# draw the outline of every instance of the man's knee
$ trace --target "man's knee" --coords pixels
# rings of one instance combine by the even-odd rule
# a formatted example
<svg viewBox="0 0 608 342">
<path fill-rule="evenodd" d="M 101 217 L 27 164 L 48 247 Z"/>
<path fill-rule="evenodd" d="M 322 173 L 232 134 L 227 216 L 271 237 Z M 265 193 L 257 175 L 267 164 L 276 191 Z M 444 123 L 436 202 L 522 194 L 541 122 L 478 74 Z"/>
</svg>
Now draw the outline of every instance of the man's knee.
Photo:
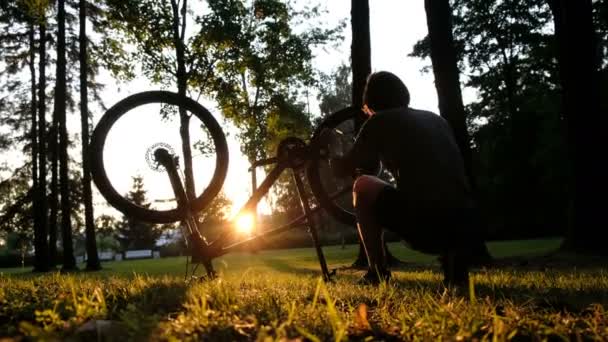
<svg viewBox="0 0 608 342">
<path fill-rule="evenodd" d="M 380 192 L 386 185 L 386 183 L 379 179 L 375 177 L 367 175 L 363 175 L 356 179 L 353 185 L 353 204 L 355 207 L 370 204 L 374 202 L 378 196 Z"/>
</svg>

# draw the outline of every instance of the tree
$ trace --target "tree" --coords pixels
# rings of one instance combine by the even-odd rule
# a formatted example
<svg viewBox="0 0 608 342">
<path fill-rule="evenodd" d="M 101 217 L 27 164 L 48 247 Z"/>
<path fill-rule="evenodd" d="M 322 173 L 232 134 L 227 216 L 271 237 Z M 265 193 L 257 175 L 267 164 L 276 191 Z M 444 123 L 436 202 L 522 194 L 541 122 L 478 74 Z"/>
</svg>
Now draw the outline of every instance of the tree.
<svg viewBox="0 0 608 342">
<path fill-rule="evenodd" d="M 472 166 L 470 142 L 466 124 L 466 115 L 461 93 L 457 58 L 452 35 L 451 8 L 448 0 L 425 0 L 425 6 L 430 45 L 430 52 L 438 97 L 440 115 L 445 118 L 453 129 L 455 137 L 462 154 L 470 183 L 474 187 L 474 179 L 471 168 Z"/>
<path fill-rule="evenodd" d="M 352 104 L 352 93 L 353 93 L 351 77 L 351 66 L 342 63 L 333 73 L 326 75 L 322 75 L 319 90 L 318 100 L 320 100 L 319 107 L 322 117 L 329 115 Z"/>
<path fill-rule="evenodd" d="M 162 226 L 146 223 L 123 215 L 123 219 L 116 229 L 115 234 L 116 239 L 120 242 L 123 250 L 134 249 L 153 249 L 156 242 L 162 233 Z M 125 197 L 134 204 L 148 208 L 150 204 L 147 199 L 142 176 L 134 176 L 133 181 L 132 188 Z"/>
<path fill-rule="evenodd" d="M 430 46 L 430 53 L 438 98 L 440 114 L 446 119 L 452 128 L 463 159 L 469 183 L 473 192 L 476 190 L 475 179 L 472 170 L 472 159 L 469 135 L 466 124 L 466 115 L 461 93 L 456 49 L 454 45 L 452 30 L 452 11 L 448 0 L 425 0 L 425 6 Z M 481 243 L 475 253 L 479 259 L 491 259 L 485 244 Z"/>
<path fill-rule="evenodd" d="M 28 198 L 34 202 L 35 221 L 36 231 L 40 231 L 40 222 L 48 225 L 47 213 L 41 215 L 39 203 L 43 203 L 46 207 L 44 211 L 51 209 L 51 223 L 56 223 L 47 226 L 48 238 L 52 248 L 47 253 L 52 255 L 43 258 L 46 262 L 56 260 L 56 224 L 58 212 L 57 207 L 57 166 L 51 169 L 50 193 L 52 198 L 47 198 L 46 194 L 49 189 L 46 181 L 48 168 L 39 166 L 39 161 L 45 161 L 53 166 L 53 160 L 57 160 L 56 156 L 48 156 L 57 152 L 57 124 L 49 130 L 40 131 L 39 126 L 47 127 L 46 120 L 40 122 L 39 117 L 46 117 L 46 113 L 41 114 L 39 109 L 48 107 L 46 96 L 38 102 L 38 94 L 42 88 L 46 94 L 47 87 L 36 81 L 36 77 L 46 79 L 45 70 L 40 70 L 36 76 L 36 67 L 47 66 L 56 61 L 46 50 L 49 45 L 54 48 L 58 40 L 51 38 L 49 32 L 53 32 L 57 23 L 57 16 L 47 15 L 50 2 L 42 1 L 21 0 L 10 2 L 0 2 L 0 23 L 2 30 L 0 37 L 3 51 L 0 60 L 4 62 L 0 77 L 3 77 L 2 90 L 11 92 L 11 96 L 2 98 L 0 108 L 0 124 L 4 127 L 10 127 L 9 134 L 3 135 L 0 141 L 0 149 L 4 150 L 8 149 L 15 150 L 22 148 L 25 155 L 31 154 L 33 162 L 26 165 L 32 168 L 31 176 L 33 180 L 31 184 L 34 191 L 17 187 L 22 192 L 14 203 L 7 198 L 1 198 L 0 203 L 8 210 L 16 215 L 10 221 L 17 219 L 28 212 L 29 203 L 24 203 L 21 199 Z M 66 50 L 67 64 L 79 55 L 74 50 L 78 47 L 73 30 L 74 17 L 68 9 L 65 16 L 66 22 Z M 100 55 L 98 48 L 94 55 L 93 67 L 88 69 L 89 76 L 93 76 L 97 71 L 100 59 L 104 61 L 114 54 L 110 51 Z M 73 86 L 67 86 L 63 101 L 54 101 L 56 106 L 63 102 L 65 108 L 72 111 L 74 102 L 71 96 Z M 90 84 L 94 100 L 100 100 L 97 93 L 98 85 L 93 80 Z M 45 32 L 42 38 L 43 46 L 35 34 L 43 23 Z M 74 80 L 75 68 L 67 68 L 66 80 Z M 35 59 L 41 47 L 45 48 L 45 53 L 36 66 Z M 97 21 L 99 19 L 98 6 L 90 4 Z M 28 79 L 24 75 L 29 65 L 29 84 L 27 88 L 24 81 Z M 78 180 L 69 169 L 70 184 Z M 79 211 L 69 210 L 74 219 L 78 220 Z M 40 178 L 45 178 L 45 184 L 39 185 Z M 26 130 L 23 124 L 27 123 L 33 123 Z M 11 184 L 16 184 L 19 179 L 11 179 Z M 27 230 L 29 225 L 17 228 Z M 121 58 L 111 58 L 116 63 Z M 41 190 L 42 197 L 35 195 Z M 55 124 L 58 115 L 53 115 Z M 71 189 L 70 193 L 74 194 L 78 192 Z M 102 42 L 107 45 L 109 39 Z M 38 238 L 43 234 L 35 234 Z M 101 25 L 92 25 L 96 28 Z"/>
<path fill-rule="evenodd" d="M 173 80 L 177 86 L 178 94 L 186 96 L 191 77 L 194 72 L 194 64 L 202 63 L 191 51 L 185 43 L 188 13 L 188 0 L 183 0 L 180 7 L 179 1 L 173 0 L 160 2 L 151 0 L 145 1 L 128 1 L 108 0 L 109 16 L 115 26 L 130 38 L 137 45 L 138 50 L 133 56 L 141 61 L 144 73 L 158 83 L 168 86 Z M 192 168 L 192 155 L 189 131 L 190 117 L 186 111 L 180 108 L 179 114 L 180 120 L 180 135 L 182 142 L 182 150 L 184 163 L 185 185 L 186 193 L 189 198 L 195 198 L 195 186 Z"/>
<path fill-rule="evenodd" d="M 36 32 L 40 31 L 44 41 L 43 29 L 45 25 L 43 13 L 46 9 L 42 3 L 24 2 L 0 2 L 0 25 L 2 29 L 0 36 L 0 43 L 2 50 L 0 61 L 3 65 L 0 75 L 2 79 L 2 91 L 11 94 L 0 101 L 0 122 L 3 127 L 8 127 L 0 140 L 0 150 L 4 150 L 23 148 L 23 154 L 31 154 L 31 162 L 27 162 L 22 166 L 13 169 L 10 177 L 2 182 L 3 186 L 11 187 L 10 196 L 2 196 L 3 212 L 2 225 L 12 230 L 30 231 L 32 227 L 32 216 L 35 235 L 35 270 L 45 272 L 48 268 L 46 256 L 47 252 L 44 214 L 44 189 L 38 182 L 40 177 L 39 160 L 44 158 L 39 152 L 40 126 L 38 109 L 42 107 L 35 94 L 45 87 L 36 82 L 36 52 L 44 49 L 46 44 L 36 41 Z M 39 79 L 45 79 L 44 70 L 40 70 Z M 22 183 L 28 179 L 22 177 L 31 177 L 31 183 Z M 44 65 L 45 58 L 41 58 L 39 65 Z M 27 65 L 29 75 L 23 72 Z M 33 210 L 29 205 L 29 201 L 33 201 Z M 30 168 L 30 172 L 24 172 L 24 168 Z"/>
<path fill-rule="evenodd" d="M 53 112 L 52 119 L 47 138 L 50 162 L 50 172 L 51 174 L 48 205 L 49 213 L 48 229 L 49 237 L 49 263 L 51 267 L 55 267 L 58 261 L 58 250 L 57 245 L 60 202 L 59 197 L 59 138 L 58 134 L 59 128 L 59 116 L 56 108 L 59 102 L 55 100 L 55 108 Z"/>
<path fill-rule="evenodd" d="M 209 206 L 199 213 L 198 219 L 200 232 L 208 241 L 212 241 L 220 235 L 221 229 L 225 226 L 228 219 L 232 204 L 231 200 L 226 196 L 224 192 L 220 192 L 214 199 Z"/>
<path fill-rule="evenodd" d="M 550 24 L 551 14 L 543 0 L 525 0 L 514 2 L 473 0 L 463 1 L 453 2 L 453 35 L 458 64 L 465 86 L 477 91 L 477 98 L 467 105 L 467 126 L 472 137 L 473 159 L 479 202 L 488 217 L 492 238 L 536 237 L 559 233 L 566 221 L 568 191 L 567 186 L 567 168 L 563 135 L 563 123 L 556 105 L 559 101 L 557 70 L 554 58 L 555 53 Z M 431 54 L 429 36 L 416 44 L 412 56 L 427 57 Z"/>
<path fill-rule="evenodd" d="M 63 252 L 63 270 L 69 271 L 77 268 L 74 256 L 73 250 L 70 194 L 68 172 L 69 168 L 68 147 L 68 138 L 66 114 L 66 58 L 65 45 L 66 41 L 65 32 L 65 0 L 57 0 L 57 19 L 58 23 L 57 40 L 56 86 L 55 91 L 55 114 L 58 118 L 59 150 L 60 186 L 61 200 L 61 220 Z"/>
<path fill-rule="evenodd" d="M 358 0 L 351 0 L 351 28 L 352 32 L 351 55 L 352 83 L 352 92 L 351 105 L 355 108 L 362 108 L 363 94 L 367 78 L 371 73 L 371 50 L 369 20 L 369 4 L 367 0 L 362 1 Z M 363 244 L 360 240 L 359 247 L 359 253 L 353 265 L 358 267 L 367 265 L 367 260 Z M 399 262 L 390 252 L 385 243 L 385 254 L 389 265 Z M 357 130 L 363 122 L 359 120 L 355 123 Z"/>
<path fill-rule="evenodd" d="M 46 9 L 39 10 L 39 54 L 38 111 L 38 173 L 37 187 L 34 201 L 38 204 L 36 207 L 34 232 L 35 244 L 35 257 L 34 270 L 40 272 L 48 271 L 49 267 L 48 260 L 49 253 L 48 251 L 47 228 L 46 181 L 46 98 L 46 43 L 47 39 L 46 35 L 46 17 L 44 13 Z"/>
<path fill-rule="evenodd" d="M 605 118 L 600 109 L 600 78 L 597 51 L 596 33 L 593 24 L 592 1 L 588 0 L 575 2 L 558 0 L 549 1 L 555 24 L 555 32 L 558 48 L 558 57 L 563 108 L 567 123 L 567 136 L 572 175 L 571 185 L 572 197 L 572 217 L 564 244 L 564 248 L 584 253 L 607 255 L 603 237 L 607 236 L 604 226 L 599 223 L 604 221 L 603 207 L 596 196 L 608 190 L 606 178 L 606 165 L 597 157 L 604 154 L 602 140 Z"/>
<path fill-rule="evenodd" d="M 367 78 L 371 73 L 371 50 L 369 20 L 369 5 L 367 0 L 362 1 L 356 0 L 351 0 L 351 28 L 352 32 L 351 55 L 352 81 L 352 103 L 353 107 L 358 108 L 362 107 L 363 94 Z"/>
<path fill-rule="evenodd" d="M 31 153 L 31 161 L 32 167 L 31 176 L 32 184 L 31 188 L 32 192 L 37 191 L 38 185 L 38 141 L 37 124 L 38 116 L 37 118 L 36 70 L 35 59 L 36 55 L 35 40 L 35 21 L 33 17 L 30 20 L 28 37 L 29 41 L 29 47 L 30 51 L 28 64 L 30 72 L 31 80 L 31 126 L 30 131 Z M 34 213 L 37 212 L 39 204 L 37 201 L 33 201 Z"/>
<path fill-rule="evenodd" d="M 85 214 L 85 236 L 87 256 L 87 270 L 99 270 L 101 267 L 97 251 L 97 246 L 95 234 L 95 227 L 92 196 L 90 166 L 88 158 L 89 132 L 88 90 L 87 77 L 88 70 L 87 65 L 87 59 L 86 4 L 86 0 L 79 0 L 79 54 L 80 76 L 80 105 L 81 129 L 82 151 L 82 174 L 83 181 L 82 185 Z"/>
<path fill-rule="evenodd" d="M 371 72 L 371 49 L 369 23 L 369 4 L 367 0 L 361 1 L 351 0 L 351 28 L 352 32 L 351 55 L 352 83 L 352 90 L 351 105 L 355 108 L 362 108 L 363 94 L 367 78 Z M 361 267 L 367 265 L 367 259 L 363 243 L 359 240 L 359 250 L 357 258 L 352 266 Z M 358 121 L 356 124 L 356 131 L 361 126 L 362 122 Z"/>
</svg>

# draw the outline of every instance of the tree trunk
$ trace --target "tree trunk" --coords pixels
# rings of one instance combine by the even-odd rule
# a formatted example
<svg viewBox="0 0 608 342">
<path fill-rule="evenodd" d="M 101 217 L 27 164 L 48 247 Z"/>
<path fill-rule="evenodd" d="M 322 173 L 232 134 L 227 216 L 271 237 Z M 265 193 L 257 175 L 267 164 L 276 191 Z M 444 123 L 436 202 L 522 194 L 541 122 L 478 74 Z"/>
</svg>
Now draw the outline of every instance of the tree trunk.
<svg viewBox="0 0 608 342">
<path fill-rule="evenodd" d="M 45 131 L 46 121 L 45 117 L 46 109 L 46 98 L 45 94 L 46 88 L 46 77 L 45 73 L 46 61 L 46 18 L 42 17 L 39 29 L 40 40 L 39 45 L 39 53 L 38 116 L 38 166 L 39 170 L 35 200 L 38 203 L 35 222 L 38 223 L 34 230 L 35 248 L 35 260 L 34 271 L 45 272 L 49 270 L 48 257 L 47 224 L 46 183 L 46 146 Z"/>
<path fill-rule="evenodd" d="M 548 0 L 554 17 L 556 38 L 558 45 L 558 60 L 562 90 L 563 111 L 567 125 L 567 137 L 571 167 L 571 179 L 570 190 L 572 202 L 572 215 L 563 248 L 574 252 L 607 255 L 608 249 L 605 245 L 606 232 L 603 201 L 597 200 L 597 196 L 603 196 L 608 189 L 606 178 L 607 171 L 601 156 L 605 155 L 603 138 L 605 134 L 606 120 L 600 109 L 598 60 L 595 56 L 596 47 L 595 34 L 592 18 L 592 0 L 573 1 L 557 0 Z"/>
<path fill-rule="evenodd" d="M 87 78 L 88 67 L 87 60 L 87 45 L 86 22 L 86 0 L 79 0 L 79 53 L 80 75 L 80 100 L 81 122 L 82 153 L 83 191 L 83 197 L 85 213 L 85 233 L 87 260 L 86 270 L 100 270 L 101 266 L 98 255 L 95 232 L 94 212 L 92 199 L 91 178 L 90 168 L 88 155 L 89 135 L 88 89 Z"/>
<path fill-rule="evenodd" d="M 31 22 L 29 29 L 29 43 L 30 45 L 29 66 L 31 78 L 31 128 L 30 132 L 32 160 L 32 185 L 33 193 L 36 193 L 38 181 L 38 149 L 37 126 L 37 87 L 36 80 L 35 57 L 36 53 L 35 40 L 35 26 Z M 36 196 L 32 196 L 33 200 L 32 204 L 34 213 L 37 213 L 39 204 L 36 200 Z M 34 227 L 38 226 L 36 219 L 36 215 L 34 215 Z"/>
<path fill-rule="evenodd" d="M 177 70 L 176 74 L 178 91 L 179 96 L 186 96 L 188 76 L 185 65 L 185 53 L 184 38 L 186 23 L 186 16 L 187 0 L 183 1 L 181 12 L 182 25 L 180 33 L 180 14 L 178 4 L 175 0 L 171 0 L 172 11 L 173 15 L 173 37 L 177 63 Z M 187 197 L 192 200 L 196 197 L 195 190 L 195 186 L 193 174 L 192 157 L 189 130 L 190 117 L 184 109 L 180 108 L 179 112 L 180 118 L 180 135 L 182 142 L 182 151 L 184 158 L 185 185 Z"/>
<path fill-rule="evenodd" d="M 50 152 L 51 166 L 51 178 L 49 202 L 49 262 L 52 267 L 56 266 L 58 262 L 57 240 L 58 226 L 59 195 L 58 182 L 58 177 L 59 165 L 58 160 L 59 156 L 58 151 L 58 125 L 57 104 L 56 102 L 52 117 L 52 122 L 48 137 L 47 139 Z"/>
<path fill-rule="evenodd" d="M 63 265 L 62 269 L 67 271 L 76 269 L 76 264 L 73 252 L 72 232 L 71 221 L 71 206 L 69 189 L 68 160 L 68 137 L 66 121 L 66 68 L 65 45 L 65 0 L 57 0 L 58 8 L 57 19 L 58 23 L 57 44 L 57 65 L 56 69 L 57 75 L 55 94 L 55 107 L 58 115 L 59 141 L 60 179 L 61 205 L 61 220 L 63 251 Z"/>
<path fill-rule="evenodd" d="M 352 83 L 352 106 L 355 108 L 362 108 L 363 94 L 367 79 L 371 72 L 371 48 L 370 37 L 369 14 L 369 5 L 368 0 L 351 0 L 351 28 L 352 32 L 351 55 Z M 368 262 L 363 244 L 359 240 L 359 252 L 357 258 L 353 264 L 353 267 L 360 267 L 367 266 Z M 390 252 L 384 243 L 385 255 L 390 256 L 392 262 L 398 261 Z M 359 120 L 355 122 L 357 132 L 364 121 Z"/>
<path fill-rule="evenodd" d="M 32 196 L 32 206 L 34 214 L 33 220 L 35 235 L 40 228 L 40 218 L 38 214 L 40 209 L 40 201 L 38 195 L 39 188 L 38 185 L 38 140 L 37 95 L 36 73 L 35 62 L 36 49 L 35 44 L 35 29 L 33 18 L 29 28 L 29 43 L 30 45 L 29 66 L 31 77 L 31 131 L 30 131 L 32 162 L 32 192 L 35 196 Z"/>
<path fill-rule="evenodd" d="M 441 116 L 445 118 L 452 128 L 465 163 L 466 172 L 470 182 L 473 186 L 472 159 L 470 140 L 466 125 L 466 115 L 462 99 L 456 53 L 453 40 L 451 17 L 451 11 L 449 0 L 425 0 L 426 17 L 430 41 L 432 66 L 435 78 L 435 84 L 438 96 L 439 109 Z"/>
<path fill-rule="evenodd" d="M 352 34 L 351 53 L 352 79 L 352 105 L 356 108 L 362 108 L 362 99 L 367 77 L 371 72 L 371 50 L 369 20 L 369 7 L 368 0 L 351 0 L 351 26 Z"/>
<path fill-rule="evenodd" d="M 368 0 L 351 0 L 351 29 L 352 33 L 351 52 L 352 86 L 352 97 L 351 99 L 353 108 L 362 108 L 363 94 L 367 78 L 371 72 L 371 50 L 369 20 L 369 5 Z M 358 255 L 352 266 L 355 267 L 364 267 L 368 265 L 368 261 L 363 244 L 359 236 L 359 250 Z M 355 120 L 355 130 L 358 131 L 362 124 L 362 120 Z"/>
<path fill-rule="evenodd" d="M 431 57 L 437 92 L 440 113 L 448 122 L 452 128 L 463 159 L 467 176 L 471 189 L 475 193 L 477 187 L 472 168 L 472 155 L 469 136 L 466 124 L 466 115 L 461 92 L 457 62 L 457 58 L 452 31 L 452 12 L 450 7 L 449 0 L 425 0 L 425 6 L 431 51 Z M 479 236 L 479 242 L 475 243 L 475 253 L 476 263 L 485 263 L 492 259 L 486 246 L 483 242 L 483 236 Z"/>
</svg>

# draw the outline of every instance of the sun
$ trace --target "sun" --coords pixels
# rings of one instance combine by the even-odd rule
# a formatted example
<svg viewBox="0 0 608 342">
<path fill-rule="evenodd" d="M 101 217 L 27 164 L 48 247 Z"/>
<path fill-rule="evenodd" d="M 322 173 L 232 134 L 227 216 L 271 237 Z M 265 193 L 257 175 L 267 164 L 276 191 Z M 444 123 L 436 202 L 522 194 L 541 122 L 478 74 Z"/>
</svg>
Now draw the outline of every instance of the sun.
<svg viewBox="0 0 608 342">
<path fill-rule="evenodd" d="M 252 214 L 248 213 L 243 213 L 238 216 L 235 221 L 235 227 L 238 232 L 244 234 L 249 235 L 252 233 L 254 226 L 254 219 Z"/>
</svg>

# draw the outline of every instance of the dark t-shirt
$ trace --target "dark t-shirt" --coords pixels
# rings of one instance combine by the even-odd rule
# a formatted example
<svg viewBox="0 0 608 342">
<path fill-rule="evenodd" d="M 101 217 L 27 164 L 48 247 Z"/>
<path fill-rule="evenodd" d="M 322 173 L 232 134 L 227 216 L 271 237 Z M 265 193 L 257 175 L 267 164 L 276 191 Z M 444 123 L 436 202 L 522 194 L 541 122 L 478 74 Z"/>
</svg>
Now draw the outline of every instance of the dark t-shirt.
<svg viewBox="0 0 608 342">
<path fill-rule="evenodd" d="M 396 180 L 398 189 L 403 195 L 406 201 L 417 207 L 443 208 L 473 208 L 473 202 L 470 186 L 468 182 L 462 157 L 451 128 L 445 119 L 431 112 L 409 108 L 396 108 L 376 113 L 363 124 L 352 150 L 347 156 L 348 164 L 355 166 L 369 165 L 370 161 L 380 159 Z"/>
</svg>

